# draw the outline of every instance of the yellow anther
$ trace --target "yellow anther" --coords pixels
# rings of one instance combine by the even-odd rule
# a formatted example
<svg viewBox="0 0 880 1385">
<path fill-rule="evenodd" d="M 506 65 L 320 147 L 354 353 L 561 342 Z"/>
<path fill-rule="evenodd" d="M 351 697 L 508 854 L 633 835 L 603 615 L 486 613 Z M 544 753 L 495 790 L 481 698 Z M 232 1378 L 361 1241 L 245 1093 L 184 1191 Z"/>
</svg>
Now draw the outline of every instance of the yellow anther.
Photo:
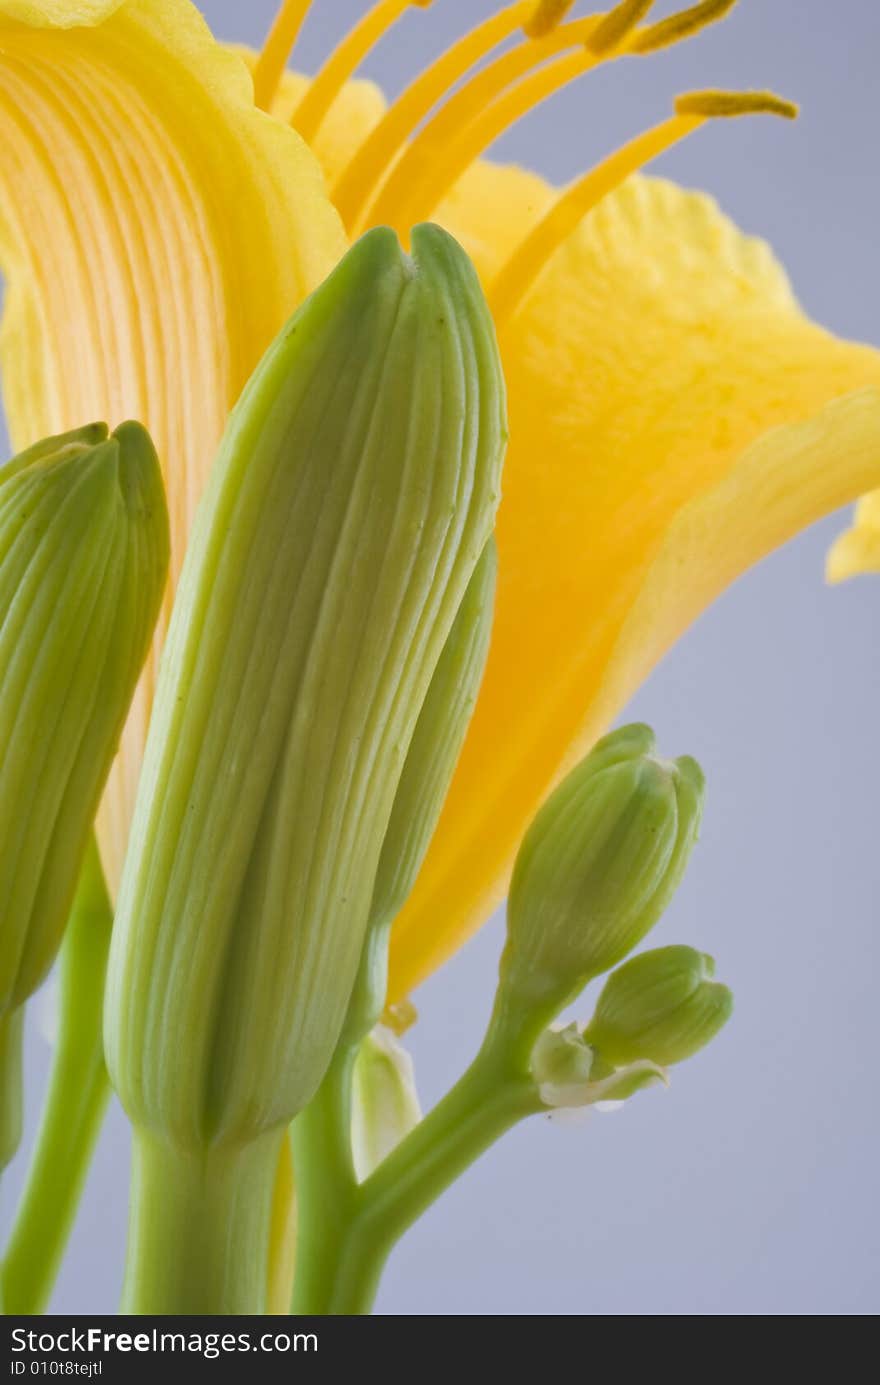
<svg viewBox="0 0 880 1385">
<path fill-rule="evenodd" d="M 734 117 L 751 114 L 770 114 L 789 119 L 797 118 L 799 110 L 797 105 L 769 91 L 738 92 L 717 90 L 694 91 L 678 96 L 675 101 L 675 112 L 681 115 L 692 115 L 710 118 Z"/>
<path fill-rule="evenodd" d="M 653 6 L 654 0 L 622 0 L 605 18 L 598 26 L 587 45 L 595 55 L 600 55 L 610 52 L 628 38 L 632 32 Z"/>
<path fill-rule="evenodd" d="M 540 38 L 545 36 L 558 26 L 573 6 L 575 0 L 537 0 L 534 10 L 523 25 L 523 32 L 530 38 Z"/>
<path fill-rule="evenodd" d="M 643 53 L 667 47 L 691 36 L 699 30 L 725 17 L 733 8 L 738 0 L 702 0 L 702 2 L 649 26 L 633 38 L 631 45 L 632 51 Z"/>
</svg>

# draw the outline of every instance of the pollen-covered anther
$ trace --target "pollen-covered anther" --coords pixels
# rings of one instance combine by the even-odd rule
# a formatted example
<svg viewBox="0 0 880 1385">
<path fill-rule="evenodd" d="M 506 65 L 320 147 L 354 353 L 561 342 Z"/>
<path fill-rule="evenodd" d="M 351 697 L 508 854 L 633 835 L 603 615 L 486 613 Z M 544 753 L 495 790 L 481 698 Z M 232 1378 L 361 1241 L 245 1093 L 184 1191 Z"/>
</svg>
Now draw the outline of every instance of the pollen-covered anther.
<svg viewBox="0 0 880 1385">
<path fill-rule="evenodd" d="M 769 114 L 788 119 L 795 119 L 800 111 L 796 104 L 769 91 L 738 92 L 718 90 L 704 90 L 682 94 L 675 99 L 675 112 L 679 115 L 709 118 L 722 118 L 753 114 Z"/>
<path fill-rule="evenodd" d="M 635 29 L 653 6 L 655 0 L 624 0 L 609 12 L 594 31 L 587 44 L 591 52 L 597 56 L 609 53 L 628 40 Z"/>
<path fill-rule="evenodd" d="M 657 22 L 633 37 L 630 47 L 633 52 L 646 53 L 670 46 L 690 37 L 701 29 L 724 18 L 734 7 L 738 0 L 702 0 L 702 2 Z"/>
<path fill-rule="evenodd" d="M 566 16 L 573 6 L 575 0 L 536 0 L 535 8 L 532 13 L 523 24 L 523 31 L 528 38 L 542 38 L 554 30 Z"/>
</svg>

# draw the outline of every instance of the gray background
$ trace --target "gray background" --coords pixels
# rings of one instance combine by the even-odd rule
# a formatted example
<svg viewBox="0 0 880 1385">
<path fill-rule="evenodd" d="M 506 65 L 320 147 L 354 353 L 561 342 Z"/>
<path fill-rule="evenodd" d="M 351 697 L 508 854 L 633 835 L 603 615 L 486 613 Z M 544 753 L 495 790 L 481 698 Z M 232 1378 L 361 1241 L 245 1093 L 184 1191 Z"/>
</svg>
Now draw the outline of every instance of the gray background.
<svg viewBox="0 0 880 1385">
<path fill-rule="evenodd" d="M 618 1112 L 570 1125 L 534 1119 L 489 1153 L 404 1240 L 388 1268 L 377 1311 L 395 1314 L 873 1314 L 878 1309 L 877 1081 L 878 821 L 880 657 L 875 636 L 880 590 L 869 578 L 829 591 L 822 582 L 823 554 L 844 517 L 827 520 L 741 580 L 695 627 L 643 688 L 629 711 L 656 726 L 665 751 L 697 754 L 709 774 L 705 832 L 684 885 L 655 940 L 689 942 L 711 951 L 737 995 L 736 1017 L 710 1051 L 676 1071 L 670 1092 L 647 1092 Z M 667 109 L 675 91 L 703 85 L 771 86 L 804 102 L 800 123 L 738 122 L 708 130 L 664 160 L 662 172 L 715 193 L 740 224 L 776 245 L 808 310 L 839 333 L 880 343 L 876 152 L 880 7 L 870 0 L 744 0 L 734 17 L 682 50 L 597 74 L 530 117 L 494 151 L 562 181 Z M 421 1018 L 411 1037 L 424 1102 L 436 1100 L 473 1053 L 489 1006 L 503 926 L 498 918 L 417 996 Z M 112 1112 L 53 1305 L 58 1312 L 112 1311 L 123 1257 L 128 1150 L 125 1120 Z M 438 0 L 432 12 L 409 17 L 370 61 L 366 70 L 392 92 L 444 41 L 495 6 L 487 0 Z M 273 0 L 209 0 L 202 7 L 218 35 L 257 43 L 269 24 Z M 317 0 L 298 60 L 310 68 L 364 6 L 364 0 Z M 34 1033 L 27 1056 L 34 1085 L 46 1070 L 48 1046 Z M 20 1175 L 20 1162 L 5 1181 L 6 1216 Z"/>
</svg>

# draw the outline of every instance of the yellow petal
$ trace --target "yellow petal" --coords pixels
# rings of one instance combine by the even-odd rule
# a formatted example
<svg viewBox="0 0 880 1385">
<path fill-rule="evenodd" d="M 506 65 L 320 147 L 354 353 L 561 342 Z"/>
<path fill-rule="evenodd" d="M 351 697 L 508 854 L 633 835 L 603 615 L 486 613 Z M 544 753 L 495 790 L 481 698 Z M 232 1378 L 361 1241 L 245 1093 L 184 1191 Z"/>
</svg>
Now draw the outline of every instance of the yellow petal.
<svg viewBox="0 0 880 1385">
<path fill-rule="evenodd" d="M 228 411 L 267 344 L 296 304 L 325 276 L 344 250 L 344 237 L 315 158 L 293 131 L 254 108 L 250 76 L 240 58 L 218 46 L 189 0 L 125 0 L 121 3 L 0 0 L 0 262 L 9 282 L 0 353 L 7 410 L 16 447 L 96 417 L 114 424 L 131 415 L 143 421 L 152 433 L 166 469 L 172 525 L 172 580 L 179 571 L 192 514 Z M 137 695 L 100 819 L 102 852 L 114 882 L 121 863 L 153 687 L 153 660 Z"/>
<path fill-rule="evenodd" d="M 328 188 L 332 186 L 360 145 L 380 121 L 388 105 L 380 88 L 373 81 L 358 79 L 349 81 L 341 89 L 322 120 L 320 127 L 310 145 L 324 172 Z M 295 110 L 312 84 L 312 78 L 286 69 L 280 81 L 272 103 L 272 113 L 280 120 L 295 125 Z M 244 45 L 234 45 L 231 50 L 238 53 L 252 72 L 257 60 L 257 52 Z"/>
<path fill-rule="evenodd" d="M 858 574 L 880 572 L 880 492 L 875 491 L 860 499 L 855 510 L 854 522 L 851 528 L 838 537 L 828 555 L 826 573 L 829 581 L 838 582 Z"/>
<path fill-rule="evenodd" d="M 455 950 L 502 898 L 517 844 L 534 811 L 569 763 L 605 728 L 648 669 L 709 600 L 744 568 L 812 520 L 880 482 L 880 407 L 873 393 L 820 412 L 833 399 L 880 380 L 880 354 L 838 341 L 805 319 L 767 246 L 743 237 L 708 198 L 639 177 L 602 203 L 555 256 L 500 338 L 509 392 L 511 436 L 498 529 L 499 569 L 496 617 L 485 681 L 444 814 L 415 890 L 394 931 L 390 1000 L 401 997 Z M 481 164 L 466 175 L 442 210 L 440 217 L 474 255 L 487 281 L 554 193 L 533 176 Z"/>
<path fill-rule="evenodd" d="M 742 572 L 800 530 L 875 484 L 880 467 L 880 388 L 868 387 L 824 405 L 811 419 L 770 430 L 750 446 L 717 484 L 685 505 L 674 518 L 622 628 L 602 680 L 601 694 L 590 710 L 595 728 L 605 726 L 694 619 Z"/>
<path fill-rule="evenodd" d="M 121 7 L 125 0 L 5 0 L 0 7 L 0 16 L 26 25 L 65 28 L 97 24 Z"/>
</svg>

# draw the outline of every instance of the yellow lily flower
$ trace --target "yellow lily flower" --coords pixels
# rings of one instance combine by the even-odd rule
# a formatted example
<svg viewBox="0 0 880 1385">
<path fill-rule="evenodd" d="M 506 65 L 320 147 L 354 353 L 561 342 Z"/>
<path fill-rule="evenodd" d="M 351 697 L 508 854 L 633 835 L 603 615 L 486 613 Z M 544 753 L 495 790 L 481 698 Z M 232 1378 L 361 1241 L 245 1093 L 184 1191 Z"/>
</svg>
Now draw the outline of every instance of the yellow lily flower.
<svg viewBox="0 0 880 1385">
<path fill-rule="evenodd" d="M 323 279 L 347 248 L 315 158 L 295 132 L 255 109 L 250 79 L 240 60 L 217 44 L 189 0 L 0 0 L 0 263 L 8 283 L 0 355 L 5 406 L 15 449 L 93 418 L 147 419 L 165 468 L 171 524 L 171 581 L 179 575 L 193 513 L 229 410 L 261 354 L 297 303 Z M 133 706 L 98 821 L 102 855 L 113 889 L 118 884 L 155 682 L 156 658 L 170 607 L 170 592 L 157 640 Z"/>
<path fill-rule="evenodd" d="M 836 340 L 806 318 L 767 246 L 742 236 L 709 199 L 634 171 L 711 116 L 743 110 L 710 93 L 681 102 L 676 114 L 560 194 L 536 175 L 480 158 L 499 132 L 559 86 L 613 57 L 633 61 L 727 14 L 735 0 L 709 0 L 651 25 L 651 0 L 625 0 L 605 16 L 570 18 L 571 0 L 521 0 L 498 11 L 430 65 L 390 107 L 372 84 L 351 80 L 361 60 L 410 0 L 378 0 L 312 81 L 283 72 L 309 0 L 286 0 L 253 73 L 257 111 L 240 56 L 218 48 L 186 0 L 0 0 L 0 100 L 11 139 L 0 146 L 4 215 L 0 255 L 11 284 L 1 362 L 16 443 L 94 415 L 136 414 L 151 429 L 168 464 L 176 574 L 194 504 L 227 408 L 278 324 L 338 256 L 348 235 L 384 220 L 405 235 L 411 223 L 431 217 L 453 231 L 473 257 L 494 305 L 509 388 L 511 439 L 500 518 L 497 616 L 486 678 L 445 811 L 413 896 L 395 927 L 390 998 L 399 999 L 458 947 L 502 898 L 514 852 L 532 813 L 574 758 L 580 756 L 689 622 L 741 571 L 816 518 L 880 485 L 880 354 Z M 102 846 L 112 877 L 120 862 L 152 685 L 148 674 L 102 818 Z M 508 38 L 514 42 L 449 96 L 448 92 Z M 295 126 L 321 164 L 332 204 Z M 875 501 L 861 511 L 880 530 Z M 760 96 L 754 108 L 788 109 Z"/>
</svg>

